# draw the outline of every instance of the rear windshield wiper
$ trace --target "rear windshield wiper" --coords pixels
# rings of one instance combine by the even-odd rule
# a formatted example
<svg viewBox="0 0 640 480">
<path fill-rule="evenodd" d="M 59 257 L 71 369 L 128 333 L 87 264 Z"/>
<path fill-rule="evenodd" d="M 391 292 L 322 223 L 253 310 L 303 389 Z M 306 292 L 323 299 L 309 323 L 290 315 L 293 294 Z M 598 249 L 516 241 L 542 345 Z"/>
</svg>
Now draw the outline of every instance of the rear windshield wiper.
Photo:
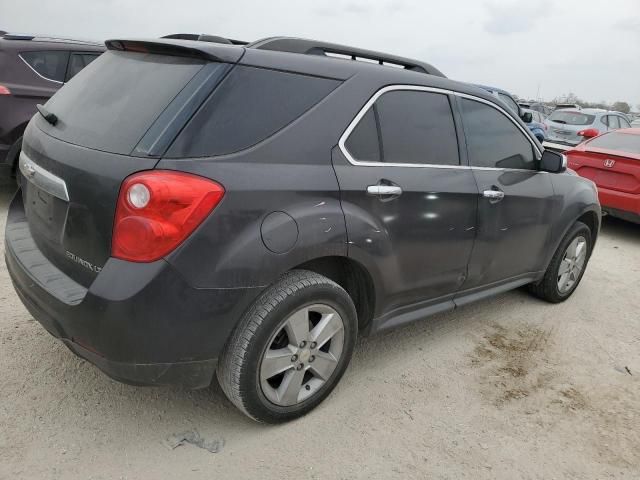
<svg viewBox="0 0 640 480">
<path fill-rule="evenodd" d="M 58 121 L 58 117 L 54 114 L 48 111 L 43 105 L 37 103 L 36 107 L 38 111 L 48 123 L 55 126 Z"/>
<path fill-rule="evenodd" d="M 552 120 L 553 122 L 563 124 L 567 124 L 567 122 L 563 120 Z"/>
</svg>

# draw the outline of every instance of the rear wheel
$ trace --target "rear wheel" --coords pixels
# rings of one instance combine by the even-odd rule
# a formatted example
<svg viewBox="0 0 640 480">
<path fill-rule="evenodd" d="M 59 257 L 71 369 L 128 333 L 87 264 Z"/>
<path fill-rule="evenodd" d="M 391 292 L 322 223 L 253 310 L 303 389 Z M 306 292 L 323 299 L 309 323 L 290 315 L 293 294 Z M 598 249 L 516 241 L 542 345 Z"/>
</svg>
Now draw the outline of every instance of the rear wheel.
<svg viewBox="0 0 640 480">
<path fill-rule="evenodd" d="M 539 283 L 530 285 L 530 289 L 536 296 L 553 303 L 561 302 L 570 297 L 577 287 L 583 276 L 591 253 L 592 243 L 590 229 L 581 222 L 577 222 L 566 235 L 554 255 L 543 278 Z"/>
<path fill-rule="evenodd" d="M 239 409 L 256 420 L 271 423 L 284 422 L 306 414 L 326 398 L 341 378 L 350 360 L 357 335 L 357 319 L 354 305 L 347 292 L 330 279 L 313 272 L 299 270 L 290 272 L 263 293 L 247 312 L 230 339 L 221 356 L 217 372 L 219 382 L 226 395 Z"/>
</svg>

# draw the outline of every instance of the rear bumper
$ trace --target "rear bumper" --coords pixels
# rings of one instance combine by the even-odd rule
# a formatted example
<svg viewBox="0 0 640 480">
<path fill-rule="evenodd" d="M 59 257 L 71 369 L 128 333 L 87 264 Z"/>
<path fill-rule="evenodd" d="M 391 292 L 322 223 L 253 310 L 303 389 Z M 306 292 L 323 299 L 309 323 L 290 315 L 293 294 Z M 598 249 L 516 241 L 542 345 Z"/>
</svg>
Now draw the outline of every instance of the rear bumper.
<svg viewBox="0 0 640 480">
<path fill-rule="evenodd" d="M 91 286 L 85 291 L 53 266 L 47 266 L 46 275 L 42 275 L 42 257 L 33 262 L 33 256 L 38 254 L 24 242 L 26 221 L 19 193 L 11 204 L 5 237 L 6 264 L 17 293 L 28 310 L 52 335 L 60 339 L 76 354 L 92 363 L 116 380 L 137 385 L 161 385 L 178 384 L 190 388 L 206 387 L 211 381 L 219 355 L 228 337 L 246 308 L 262 289 L 258 288 L 218 289 L 200 289 L 191 287 L 169 264 L 161 260 L 150 264 L 138 264 L 110 259 Z"/>
<path fill-rule="evenodd" d="M 637 223 L 640 223 L 640 195 L 621 192 L 604 188 L 598 187 L 598 194 L 601 205 L 603 211 L 613 216 Z"/>
</svg>

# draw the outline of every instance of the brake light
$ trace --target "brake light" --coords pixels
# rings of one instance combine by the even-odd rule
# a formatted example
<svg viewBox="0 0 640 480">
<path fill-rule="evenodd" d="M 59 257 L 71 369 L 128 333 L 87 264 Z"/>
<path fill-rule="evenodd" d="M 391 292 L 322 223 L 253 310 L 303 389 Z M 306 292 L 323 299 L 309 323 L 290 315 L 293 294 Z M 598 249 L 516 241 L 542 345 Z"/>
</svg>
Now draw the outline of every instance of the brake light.
<svg viewBox="0 0 640 480">
<path fill-rule="evenodd" d="M 578 135 L 587 138 L 591 138 L 595 137 L 599 135 L 599 130 L 594 128 L 587 128 L 589 129 L 585 129 L 578 132 Z"/>
<path fill-rule="evenodd" d="M 3 85 L 0 85 L 0 95 L 11 95 L 11 92 L 9 88 Z"/>
<path fill-rule="evenodd" d="M 135 262 L 152 262 L 165 256 L 176 248 L 195 230 L 220 202 L 226 192 L 220 183 L 191 174 L 169 171 L 158 170 L 138 173 L 126 178 L 121 187 L 116 209 L 112 242 L 112 257 Z"/>
</svg>

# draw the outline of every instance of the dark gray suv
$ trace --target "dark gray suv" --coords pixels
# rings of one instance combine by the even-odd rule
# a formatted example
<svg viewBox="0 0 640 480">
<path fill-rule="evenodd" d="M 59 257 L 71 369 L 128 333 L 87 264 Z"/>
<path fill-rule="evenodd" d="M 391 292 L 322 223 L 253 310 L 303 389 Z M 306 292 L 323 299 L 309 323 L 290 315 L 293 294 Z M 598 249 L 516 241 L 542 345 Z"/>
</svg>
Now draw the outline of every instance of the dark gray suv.
<svg viewBox="0 0 640 480">
<path fill-rule="evenodd" d="M 527 284 L 535 295 L 554 303 L 568 299 L 582 278 L 598 234 L 601 215 L 594 183 L 567 172 L 562 154 L 543 151 L 521 120 L 486 91 L 448 79 L 432 66 L 417 61 L 339 45 L 282 37 L 266 39 L 242 46 L 183 40 L 108 40 L 108 51 L 53 96 L 28 125 L 20 160 L 20 189 L 11 203 L 6 230 L 6 261 L 18 295 L 35 318 L 74 352 L 120 381 L 145 385 L 180 384 L 193 388 L 209 386 L 215 372 L 224 391 L 234 404 L 252 418 L 273 424 L 306 414 L 331 392 L 349 364 L 357 336 L 385 330 Z"/>
<path fill-rule="evenodd" d="M 28 122 L 36 112 L 36 104 L 46 102 L 56 91 L 96 58 L 105 50 L 104 45 L 87 41 L 0 32 L 0 179 L 14 174 L 19 156 L 22 136 Z"/>
</svg>

